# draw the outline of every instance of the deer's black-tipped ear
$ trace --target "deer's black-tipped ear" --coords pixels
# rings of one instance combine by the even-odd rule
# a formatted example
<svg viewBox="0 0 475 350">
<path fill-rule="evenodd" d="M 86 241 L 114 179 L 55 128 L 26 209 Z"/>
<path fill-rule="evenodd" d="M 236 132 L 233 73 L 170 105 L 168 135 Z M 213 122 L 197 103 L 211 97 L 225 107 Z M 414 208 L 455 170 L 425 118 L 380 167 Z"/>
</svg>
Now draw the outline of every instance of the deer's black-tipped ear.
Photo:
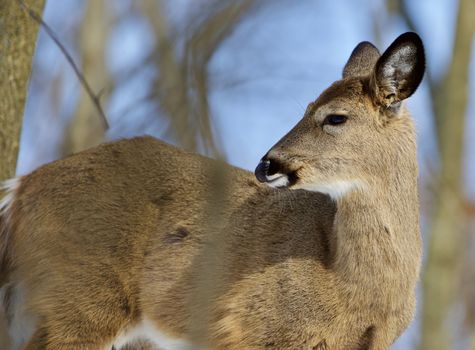
<svg viewBox="0 0 475 350">
<path fill-rule="evenodd" d="M 425 58 L 423 44 L 419 36 L 415 33 L 411 32 L 407 32 L 399 36 L 389 47 L 377 61 L 371 80 L 371 87 L 373 91 L 373 97 L 378 105 L 386 107 L 397 107 L 401 101 L 407 98 L 413 94 L 419 85 L 423 77 L 425 68 Z"/>
<path fill-rule="evenodd" d="M 362 76 L 368 75 L 372 72 L 377 61 L 380 56 L 378 49 L 374 45 L 369 42 L 365 41 L 358 44 L 353 51 L 350 57 L 343 70 L 343 78 Z"/>
</svg>

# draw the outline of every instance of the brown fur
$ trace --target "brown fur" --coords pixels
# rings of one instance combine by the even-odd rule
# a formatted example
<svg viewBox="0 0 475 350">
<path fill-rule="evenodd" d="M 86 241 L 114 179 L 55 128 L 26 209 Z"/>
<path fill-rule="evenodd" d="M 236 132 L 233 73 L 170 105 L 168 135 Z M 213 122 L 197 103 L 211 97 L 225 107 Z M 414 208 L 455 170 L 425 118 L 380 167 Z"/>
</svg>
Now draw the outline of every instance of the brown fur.
<svg viewBox="0 0 475 350">
<path fill-rule="evenodd" d="M 7 264 L 8 266 L 7 253 L 7 246 L 6 248 L 7 241 L 5 238 L 7 237 L 6 228 L 6 219 L 0 212 L 0 238 L 2 238 L 2 240 L 0 240 L 0 287 L 4 285 L 6 282 L 8 273 L 8 269 Z"/>
<path fill-rule="evenodd" d="M 309 107 L 303 120 L 267 153 L 297 178 L 291 189 L 274 189 L 257 183 L 251 173 L 182 151 L 149 137 L 144 137 L 109 143 L 42 167 L 21 179 L 10 210 L 8 249 L 10 253 L 9 284 L 23 286 L 28 314 L 37 319 L 37 330 L 23 350 L 56 349 L 84 350 L 103 349 L 121 332 L 147 317 L 165 334 L 205 345 L 210 349 L 330 349 L 334 350 L 387 349 L 408 325 L 414 314 L 415 290 L 421 255 L 418 215 L 417 172 L 415 134 L 411 118 L 403 108 L 383 106 L 373 85 L 383 84 L 365 64 L 360 72 L 352 60 L 345 78 L 333 84 Z M 359 179 L 363 185 L 333 201 L 328 195 L 297 189 L 307 184 Z M 342 126 L 321 125 L 326 115 L 343 111 L 350 116 Z M 408 46 L 416 39 L 405 37 Z M 374 58 L 374 50 L 367 53 Z"/>
</svg>

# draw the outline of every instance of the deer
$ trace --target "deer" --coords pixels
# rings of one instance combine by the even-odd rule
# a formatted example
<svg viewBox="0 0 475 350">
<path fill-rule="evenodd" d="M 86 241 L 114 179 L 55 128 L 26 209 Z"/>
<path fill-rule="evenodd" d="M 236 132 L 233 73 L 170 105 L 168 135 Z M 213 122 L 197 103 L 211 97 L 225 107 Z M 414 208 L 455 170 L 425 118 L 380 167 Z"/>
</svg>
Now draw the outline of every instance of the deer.
<svg viewBox="0 0 475 350">
<path fill-rule="evenodd" d="M 387 350 L 409 325 L 415 313 L 415 290 L 421 263 L 421 245 L 417 181 L 416 136 L 414 123 L 404 101 L 416 91 L 425 72 L 424 44 L 415 32 L 400 35 L 382 54 L 369 42 L 358 43 L 344 67 L 342 76 L 309 104 L 301 120 L 264 155 L 253 173 L 197 154 L 186 152 L 148 136 L 110 142 L 53 162 L 3 183 L 0 246 L 2 304 L 6 314 L 14 350 L 116 350 L 145 340 L 162 350 L 195 349 Z"/>
</svg>

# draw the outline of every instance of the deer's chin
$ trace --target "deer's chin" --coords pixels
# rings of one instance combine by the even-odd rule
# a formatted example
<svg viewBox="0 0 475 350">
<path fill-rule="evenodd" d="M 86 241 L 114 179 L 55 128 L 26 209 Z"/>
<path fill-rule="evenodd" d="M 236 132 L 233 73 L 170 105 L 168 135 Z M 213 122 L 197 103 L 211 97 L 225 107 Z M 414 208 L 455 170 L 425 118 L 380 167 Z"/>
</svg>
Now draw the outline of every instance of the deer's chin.
<svg viewBox="0 0 475 350">
<path fill-rule="evenodd" d="M 290 182 L 288 176 L 285 174 L 280 173 L 276 173 L 276 174 L 266 176 L 266 184 L 274 188 L 283 188 L 288 187 Z"/>
</svg>

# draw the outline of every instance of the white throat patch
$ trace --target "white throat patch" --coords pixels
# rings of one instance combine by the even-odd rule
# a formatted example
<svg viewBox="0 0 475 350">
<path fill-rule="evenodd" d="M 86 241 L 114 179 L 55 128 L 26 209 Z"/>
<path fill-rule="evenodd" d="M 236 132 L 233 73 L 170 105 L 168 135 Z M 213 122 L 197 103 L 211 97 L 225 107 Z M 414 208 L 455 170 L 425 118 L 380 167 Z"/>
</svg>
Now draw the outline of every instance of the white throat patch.
<svg viewBox="0 0 475 350">
<path fill-rule="evenodd" d="M 338 180 L 336 181 L 327 183 L 303 184 L 297 184 L 293 187 L 296 189 L 302 189 L 310 191 L 317 192 L 329 195 L 334 201 L 343 197 L 348 193 L 354 190 L 363 188 L 363 183 L 358 180 L 345 181 L 347 180 Z"/>
</svg>

